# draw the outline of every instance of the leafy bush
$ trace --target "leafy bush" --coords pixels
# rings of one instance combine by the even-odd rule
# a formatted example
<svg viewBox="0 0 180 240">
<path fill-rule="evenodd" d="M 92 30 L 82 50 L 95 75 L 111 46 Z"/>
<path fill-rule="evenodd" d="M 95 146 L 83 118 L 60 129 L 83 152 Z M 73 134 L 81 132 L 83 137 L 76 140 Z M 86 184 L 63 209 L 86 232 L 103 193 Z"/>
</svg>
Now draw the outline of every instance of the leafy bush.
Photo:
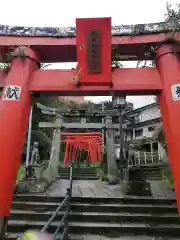
<svg viewBox="0 0 180 240">
<path fill-rule="evenodd" d="M 168 166 L 164 168 L 163 171 L 163 176 L 169 187 L 173 189 L 174 187 L 173 177 L 171 168 L 169 167 L 171 166 Z"/>
<path fill-rule="evenodd" d="M 17 185 L 25 179 L 26 175 L 26 171 L 24 166 L 23 165 L 19 168 L 17 177 L 16 181 L 16 185 Z"/>
</svg>

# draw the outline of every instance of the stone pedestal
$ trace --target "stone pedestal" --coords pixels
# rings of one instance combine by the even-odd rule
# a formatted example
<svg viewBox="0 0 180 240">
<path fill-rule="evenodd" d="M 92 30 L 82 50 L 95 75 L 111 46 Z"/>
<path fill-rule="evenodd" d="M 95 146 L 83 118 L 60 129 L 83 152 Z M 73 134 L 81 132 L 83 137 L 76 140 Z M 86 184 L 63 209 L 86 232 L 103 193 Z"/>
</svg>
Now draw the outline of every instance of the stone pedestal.
<svg viewBox="0 0 180 240">
<path fill-rule="evenodd" d="M 54 135 L 52 143 L 51 153 L 50 160 L 44 162 L 40 164 L 33 164 L 29 166 L 31 167 L 33 174 L 33 176 L 28 179 L 24 182 L 23 182 L 17 187 L 17 191 L 20 192 L 42 192 L 46 191 L 46 190 L 52 182 L 56 180 L 59 175 L 59 174 L 58 170 L 60 165 L 59 157 L 60 151 L 61 137 L 61 133 L 60 129 L 55 129 L 54 131 Z"/>
<path fill-rule="evenodd" d="M 43 173 L 48 166 L 49 161 L 45 161 L 39 164 L 31 164 L 30 163 L 29 168 L 31 168 L 34 176 L 36 180 L 40 180 L 42 176 Z"/>
<path fill-rule="evenodd" d="M 151 194 L 151 188 L 150 183 L 146 181 L 145 175 L 143 170 L 139 167 L 130 167 L 132 168 L 127 168 L 124 170 L 124 174 L 123 179 L 121 182 L 121 186 L 123 194 L 127 195 L 146 196 L 150 196 Z"/>
</svg>

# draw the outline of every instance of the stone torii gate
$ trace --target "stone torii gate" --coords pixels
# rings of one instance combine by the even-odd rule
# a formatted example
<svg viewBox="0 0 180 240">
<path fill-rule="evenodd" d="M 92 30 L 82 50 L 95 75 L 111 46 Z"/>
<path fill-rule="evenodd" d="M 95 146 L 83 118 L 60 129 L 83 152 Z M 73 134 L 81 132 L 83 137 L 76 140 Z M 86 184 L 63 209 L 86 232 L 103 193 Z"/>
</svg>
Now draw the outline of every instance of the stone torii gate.
<svg viewBox="0 0 180 240">
<path fill-rule="evenodd" d="M 61 129 L 96 129 L 101 130 L 104 126 L 106 129 L 106 142 L 107 162 L 108 172 L 107 174 L 108 182 L 113 183 L 117 182 L 117 174 L 118 176 L 117 167 L 115 154 L 114 135 L 114 127 L 112 123 L 112 117 L 108 115 L 105 119 L 105 124 L 95 123 L 67 123 L 63 122 L 62 118 L 58 118 L 53 122 L 40 122 L 39 125 L 40 128 L 50 128 L 58 130 L 59 135 L 63 130 Z M 60 141 L 55 143 L 56 146 L 61 144 L 60 138 L 59 136 L 58 141 Z"/>
<path fill-rule="evenodd" d="M 50 95 L 73 96 L 98 96 L 113 95 L 117 96 L 134 95 L 158 95 L 160 98 L 160 104 L 164 129 L 167 141 L 169 157 L 173 175 L 178 207 L 180 214 L 180 143 L 179 139 L 180 127 L 179 121 L 180 117 L 180 66 L 179 62 L 180 56 L 179 42 L 180 34 L 180 29 L 174 29 L 173 23 L 160 23 L 113 27 L 111 25 L 111 18 L 99 18 L 91 19 L 76 19 L 76 28 L 41 28 L 17 27 L 2 26 L 0 30 L 0 50 L 4 59 L 10 51 L 10 57 L 11 63 L 9 69 L 0 72 L 0 86 L 3 90 L 0 105 L 0 201 L 0 218 L 4 224 L 4 217 L 9 216 L 12 199 L 17 173 L 20 163 L 21 155 L 29 119 L 31 104 L 31 96 L 40 92 L 45 92 Z M 152 68 L 120 69 L 116 69 L 112 68 L 112 59 L 118 56 L 118 61 L 125 60 L 156 60 L 156 67 Z M 40 69 L 42 61 L 43 63 L 64 62 L 78 62 L 77 68 L 73 70 L 46 70 Z M 14 44 L 14 51 L 11 50 Z"/>
</svg>

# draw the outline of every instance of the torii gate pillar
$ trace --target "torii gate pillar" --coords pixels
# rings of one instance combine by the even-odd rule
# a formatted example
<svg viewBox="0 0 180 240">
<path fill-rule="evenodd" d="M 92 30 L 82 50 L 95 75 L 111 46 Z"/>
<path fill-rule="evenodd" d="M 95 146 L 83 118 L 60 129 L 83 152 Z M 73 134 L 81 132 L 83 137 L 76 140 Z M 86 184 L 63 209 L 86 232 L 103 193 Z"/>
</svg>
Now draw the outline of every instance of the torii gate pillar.
<svg viewBox="0 0 180 240">
<path fill-rule="evenodd" d="M 180 63 L 178 59 L 178 53 L 175 53 L 175 46 L 172 44 L 166 44 L 164 43 L 158 48 L 157 53 L 157 67 L 161 78 L 162 84 L 162 90 L 160 96 L 160 104 L 164 129 L 167 142 L 168 150 L 168 154 L 173 175 L 177 201 L 179 213 L 180 215 Z"/>
<path fill-rule="evenodd" d="M 39 67 L 39 62 L 37 57 L 33 50 L 27 47 L 22 47 L 16 49 L 13 54 L 14 57 L 7 77 L 6 82 L 0 102 L 0 217 L 9 216 L 11 205 L 13 193 L 17 175 L 18 170 L 21 160 L 21 156 L 25 138 L 27 130 L 31 104 L 30 89 L 30 77 L 32 72 Z"/>
<path fill-rule="evenodd" d="M 114 133 L 113 129 L 112 118 L 111 116 L 107 116 L 105 119 L 105 125 L 107 130 L 106 131 L 106 146 L 107 158 L 107 162 L 108 174 L 107 172 L 108 181 L 111 183 L 116 183 L 117 181 L 117 177 L 118 173 L 117 170 L 117 166 L 115 154 L 114 139 Z"/>
</svg>

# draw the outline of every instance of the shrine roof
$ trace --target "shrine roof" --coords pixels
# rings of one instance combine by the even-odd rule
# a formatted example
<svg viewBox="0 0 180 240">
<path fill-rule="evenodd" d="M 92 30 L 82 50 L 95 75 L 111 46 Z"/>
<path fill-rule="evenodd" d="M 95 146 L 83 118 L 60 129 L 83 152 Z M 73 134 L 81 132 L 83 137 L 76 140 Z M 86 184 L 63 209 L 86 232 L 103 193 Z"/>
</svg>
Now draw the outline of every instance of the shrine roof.
<svg viewBox="0 0 180 240">
<path fill-rule="evenodd" d="M 54 38 L 58 37 L 62 38 L 63 37 L 75 37 L 76 35 L 76 27 L 34 27 L 20 26 L 0 25 L 0 36 L 19 36 L 23 37 L 27 36 L 38 37 L 54 37 Z M 163 33 L 168 32 L 174 30 L 174 23 L 172 22 L 160 22 L 156 23 L 139 24 L 129 25 L 124 25 L 112 26 L 112 36 L 128 36 L 144 34 L 148 34 Z M 177 22 L 175 28 L 177 31 L 180 30 L 180 21 L 178 22 Z"/>
<path fill-rule="evenodd" d="M 14 26 L 0 25 L 0 49 L 1 55 L 6 54 L 10 48 L 18 46 L 31 46 L 37 53 L 40 57 L 41 62 L 49 63 L 58 62 L 77 62 L 76 51 L 76 27 L 32 27 Z M 152 47 L 163 41 L 167 39 L 167 33 L 177 32 L 176 37 L 180 36 L 180 21 L 175 25 L 171 22 L 165 22 L 144 24 L 126 25 L 112 26 L 112 44 L 116 49 L 117 54 L 119 54 L 119 60 L 146 60 L 155 59 L 152 51 Z"/>
<path fill-rule="evenodd" d="M 149 109 L 157 106 L 158 108 L 159 106 L 159 102 L 153 102 L 153 103 L 140 107 L 129 111 L 128 113 L 127 111 L 127 115 L 129 116 L 138 114 L 147 109 Z"/>
</svg>

